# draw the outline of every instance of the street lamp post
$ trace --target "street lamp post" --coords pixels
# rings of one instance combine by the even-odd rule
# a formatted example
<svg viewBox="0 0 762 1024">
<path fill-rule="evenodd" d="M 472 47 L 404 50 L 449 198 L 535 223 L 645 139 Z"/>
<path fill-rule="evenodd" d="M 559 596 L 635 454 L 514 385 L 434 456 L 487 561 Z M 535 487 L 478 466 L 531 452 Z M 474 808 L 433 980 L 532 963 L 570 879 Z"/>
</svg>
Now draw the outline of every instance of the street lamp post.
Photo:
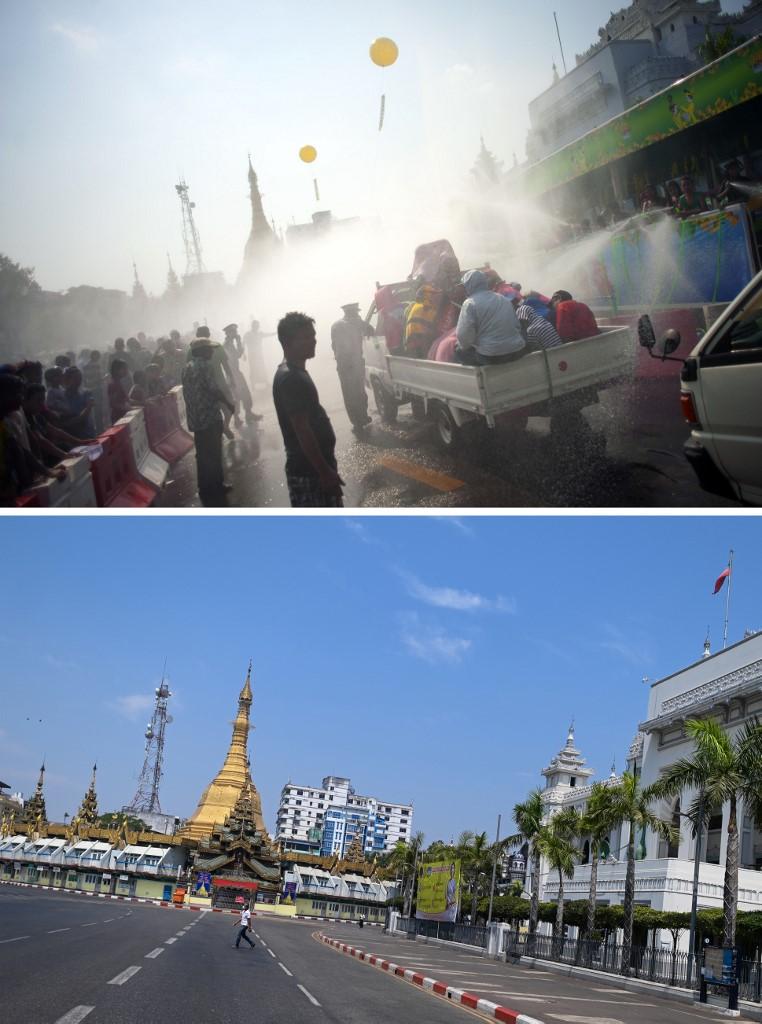
<svg viewBox="0 0 762 1024">
<path fill-rule="evenodd" d="M 696 845 L 694 857 L 694 872 L 689 937 L 689 955 L 687 965 L 687 986 L 691 987 L 697 916 L 698 888 L 700 866 L 704 808 L 704 791 L 702 786 L 699 793 L 698 819 L 696 833 Z"/>
<path fill-rule="evenodd" d="M 491 884 L 489 905 L 487 923 L 487 927 L 491 924 L 495 886 L 497 865 L 499 853 L 498 847 L 500 835 L 501 816 L 499 813 L 497 823 L 495 846 L 495 853 L 493 863 L 493 867 Z"/>
</svg>

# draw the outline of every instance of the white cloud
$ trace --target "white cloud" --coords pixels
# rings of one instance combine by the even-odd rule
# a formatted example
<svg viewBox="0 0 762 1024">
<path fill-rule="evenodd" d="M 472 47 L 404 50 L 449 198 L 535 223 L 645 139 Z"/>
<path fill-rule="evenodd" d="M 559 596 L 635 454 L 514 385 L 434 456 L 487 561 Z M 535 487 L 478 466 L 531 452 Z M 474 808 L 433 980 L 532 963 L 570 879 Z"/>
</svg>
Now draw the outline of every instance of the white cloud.
<svg viewBox="0 0 762 1024">
<path fill-rule="evenodd" d="M 515 599 L 498 596 L 493 599 L 468 591 L 447 586 L 439 587 L 427 585 L 412 574 L 401 573 L 407 584 L 409 594 L 420 601 L 435 607 L 461 611 L 495 611 L 513 614 L 517 611 Z"/>
<path fill-rule="evenodd" d="M 53 668 L 57 670 L 74 670 L 78 667 L 76 663 L 59 657 L 55 655 L 47 654 L 45 657 L 45 662 Z"/>
<path fill-rule="evenodd" d="M 130 719 L 134 719 L 138 717 L 153 706 L 154 700 L 152 696 L 145 694 L 130 694 L 117 697 L 113 705 L 117 712 Z"/>
<path fill-rule="evenodd" d="M 474 536 L 475 531 L 461 518 L 449 515 L 436 517 L 436 521 L 450 527 L 460 533 L 467 536 Z"/>
<path fill-rule="evenodd" d="M 411 615 L 404 618 L 401 636 L 403 644 L 411 654 L 430 663 L 445 662 L 459 662 L 471 646 L 471 640 L 445 632 L 440 626 L 423 623 L 417 615 Z"/>
<path fill-rule="evenodd" d="M 603 624 L 603 632 L 606 638 L 599 641 L 597 646 L 602 649 L 618 655 L 632 664 L 641 666 L 650 662 L 650 655 L 646 641 L 632 636 L 628 637 L 622 630 L 611 624 Z"/>
<path fill-rule="evenodd" d="M 366 544 L 373 545 L 379 542 L 373 537 L 365 524 L 356 519 L 345 518 L 343 521 L 347 529 L 355 535 L 360 540 Z"/>
<path fill-rule="evenodd" d="M 86 27 L 76 28 L 58 23 L 56 23 L 50 26 L 50 30 L 66 39 L 70 42 L 78 49 L 84 51 L 93 51 L 99 48 L 101 42 L 100 38 L 93 28 Z"/>
</svg>

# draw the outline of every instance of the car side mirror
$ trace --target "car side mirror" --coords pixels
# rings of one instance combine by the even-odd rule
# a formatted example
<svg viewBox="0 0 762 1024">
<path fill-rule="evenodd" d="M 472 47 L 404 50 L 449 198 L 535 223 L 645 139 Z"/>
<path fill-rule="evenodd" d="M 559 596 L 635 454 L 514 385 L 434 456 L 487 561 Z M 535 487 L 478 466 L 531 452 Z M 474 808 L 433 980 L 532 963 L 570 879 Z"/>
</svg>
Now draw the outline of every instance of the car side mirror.
<svg viewBox="0 0 762 1024">
<path fill-rule="evenodd" d="M 661 342 L 661 350 L 664 357 L 670 356 L 681 345 L 681 336 L 679 331 L 672 329 L 666 332 Z"/>
<path fill-rule="evenodd" d="M 639 318 L 637 327 L 639 344 L 650 351 L 656 345 L 656 336 L 650 316 L 646 314 Z"/>
</svg>

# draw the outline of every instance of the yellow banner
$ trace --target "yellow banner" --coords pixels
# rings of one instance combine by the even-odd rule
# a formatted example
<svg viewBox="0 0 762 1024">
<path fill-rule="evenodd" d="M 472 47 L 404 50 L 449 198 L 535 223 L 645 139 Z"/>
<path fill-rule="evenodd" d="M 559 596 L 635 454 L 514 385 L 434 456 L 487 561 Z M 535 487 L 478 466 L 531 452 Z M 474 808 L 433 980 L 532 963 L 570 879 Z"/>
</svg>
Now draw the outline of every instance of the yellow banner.
<svg viewBox="0 0 762 1024">
<path fill-rule="evenodd" d="M 459 860 L 422 864 L 418 870 L 416 917 L 420 919 L 452 922 L 456 922 L 460 897 L 461 864 Z"/>
</svg>

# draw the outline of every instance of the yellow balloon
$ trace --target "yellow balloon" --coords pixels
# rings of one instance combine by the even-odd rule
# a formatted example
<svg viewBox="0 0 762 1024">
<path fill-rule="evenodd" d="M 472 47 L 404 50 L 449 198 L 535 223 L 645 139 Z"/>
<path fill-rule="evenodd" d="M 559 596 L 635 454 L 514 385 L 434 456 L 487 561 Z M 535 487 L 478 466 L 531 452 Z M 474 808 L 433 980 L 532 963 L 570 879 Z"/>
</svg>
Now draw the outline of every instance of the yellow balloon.
<svg viewBox="0 0 762 1024">
<path fill-rule="evenodd" d="M 399 52 L 397 45 L 392 39 L 385 37 L 378 37 L 371 45 L 369 50 L 371 59 L 377 66 L 386 67 L 393 65 L 398 58 Z"/>
<path fill-rule="evenodd" d="M 311 163 L 315 161 L 317 157 L 317 150 L 311 145 L 304 145 L 299 151 L 299 156 L 302 161 L 306 163 Z"/>
</svg>

